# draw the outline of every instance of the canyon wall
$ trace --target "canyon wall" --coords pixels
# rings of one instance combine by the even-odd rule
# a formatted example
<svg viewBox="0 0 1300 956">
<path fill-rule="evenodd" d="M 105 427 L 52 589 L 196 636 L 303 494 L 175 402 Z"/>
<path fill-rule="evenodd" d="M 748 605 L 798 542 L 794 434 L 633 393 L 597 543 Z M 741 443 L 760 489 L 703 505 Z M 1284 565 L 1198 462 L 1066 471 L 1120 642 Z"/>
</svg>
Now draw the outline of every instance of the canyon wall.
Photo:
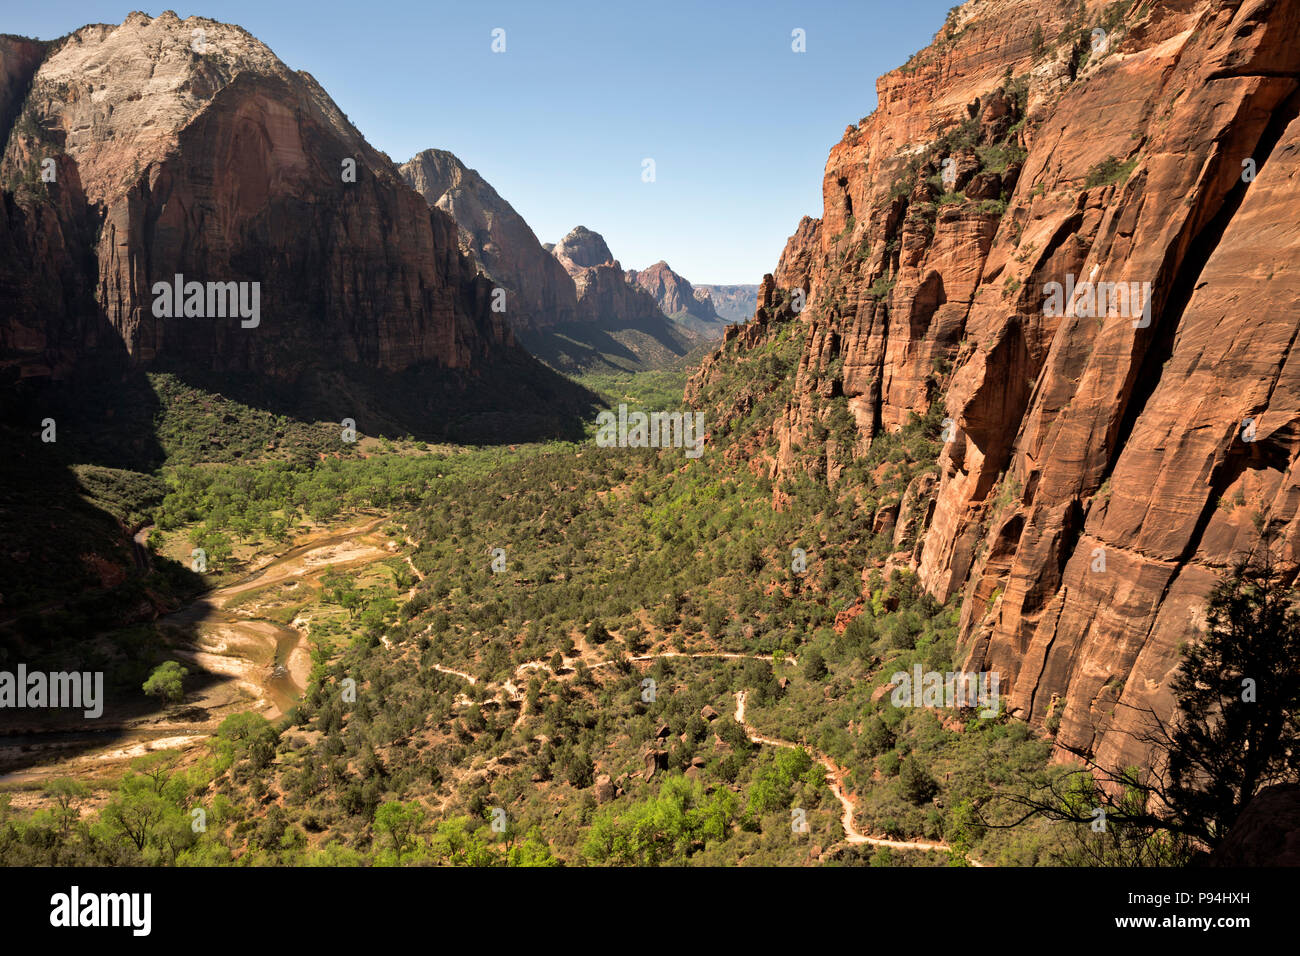
<svg viewBox="0 0 1300 956">
<path fill-rule="evenodd" d="M 582 226 L 577 226 L 549 251 L 572 278 L 577 290 L 580 321 L 615 326 L 643 323 L 663 323 L 664 317 L 654 296 L 635 282 L 631 274 L 623 270 L 601 235 Z"/>
<path fill-rule="evenodd" d="M 41 375 L 65 365 L 51 347 L 63 342 L 73 353 L 95 345 L 89 338 L 110 329 L 135 363 L 291 378 L 308 368 L 352 365 L 388 374 L 421 365 L 468 371 L 514 349 L 509 328 L 489 308 L 490 285 L 460 251 L 455 222 L 408 187 L 387 157 L 371 148 L 310 75 L 286 68 L 269 49 L 238 27 L 168 12 L 156 18 L 133 12 L 121 25 L 91 25 L 45 47 L 39 59 L 15 40 L 0 45 L 0 108 L 15 116 L 0 167 L 6 191 L 5 232 L 20 226 L 25 238 L 8 240 L 87 264 L 94 315 L 84 316 L 85 303 L 54 308 L 42 281 L 23 284 L 3 320 L 0 343 L 10 375 Z M 240 318 L 156 315 L 154 285 L 179 275 L 186 281 L 259 284 L 258 324 L 245 327 Z M 52 335 L 70 322 L 71 335 Z M 53 182 L 42 174 L 53 160 Z"/>
<path fill-rule="evenodd" d="M 708 328 L 723 324 L 708 296 L 697 296 L 697 291 L 689 281 L 671 269 L 665 261 L 661 260 L 643 270 L 627 270 L 628 281 L 634 283 L 652 295 L 666 316 L 691 323 L 693 327 Z"/>
<path fill-rule="evenodd" d="M 799 322 L 803 344 L 794 399 L 772 426 L 781 450 L 767 463 L 774 477 L 802 465 L 827 396 L 845 395 L 859 430 L 857 453 L 942 399 L 950 427 L 920 515 L 923 545 L 898 557 L 940 598 L 958 597 L 966 669 L 999 671 L 1010 712 L 1052 732 L 1060 750 L 1088 754 L 1110 767 L 1141 759 L 1144 711 L 1170 711 L 1168 687 L 1184 642 L 1195 638 L 1209 589 L 1257 541 L 1256 519 L 1289 533 L 1285 558 L 1294 573 L 1300 492 L 1300 393 L 1290 352 L 1300 325 L 1300 239 L 1293 212 L 1300 197 L 1300 5 L 1279 0 L 1151 0 L 1139 4 L 1037 0 L 973 0 L 954 10 L 931 46 L 877 82 L 878 107 L 832 147 L 823 183 L 824 215 L 801 222 L 762 291 L 756 320 L 733 331 L 688 388 L 688 398 L 725 369 L 729 355 L 770 342 L 782 323 Z M 1050 307 L 1050 285 L 1089 282 L 1134 284 L 1131 301 L 1103 295 L 1100 309 Z"/>
<path fill-rule="evenodd" d="M 474 260 L 480 269 L 491 281 L 507 291 L 506 312 L 513 329 L 537 331 L 576 320 L 578 312 L 575 284 L 557 260 L 543 247 L 522 217 L 474 170 L 468 169 L 456 156 L 444 150 L 432 149 L 421 152 L 399 168 L 403 178 L 432 205 L 450 215 L 458 225 L 461 251 Z"/>
</svg>

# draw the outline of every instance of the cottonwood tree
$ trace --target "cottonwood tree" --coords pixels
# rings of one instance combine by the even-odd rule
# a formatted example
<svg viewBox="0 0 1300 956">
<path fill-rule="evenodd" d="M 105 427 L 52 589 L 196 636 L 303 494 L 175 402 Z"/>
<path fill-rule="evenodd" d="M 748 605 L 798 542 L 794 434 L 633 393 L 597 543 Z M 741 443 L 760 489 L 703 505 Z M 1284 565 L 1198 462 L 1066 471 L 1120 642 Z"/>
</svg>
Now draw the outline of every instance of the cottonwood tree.
<svg viewBox="0 0 1300 956">
<path fill-rule="evenodd" d="M 46 785 L 45 793 L 54 800 L 57 807 L 56 815 L 60 832 L 64 835 L 81 816 L 77 804 L 89 795 L 89 788 L 82 782 L 70 777 L 60 777 L 52 780 Z"/>
<path fill-rule="evenodd" d="M 414 846 L 414 842 L 424 818 L 423 810 L 415 801 L 404 803 L 397 801 L 387 801 L 376 809 L 374 820 L 375 830 L 388 836 L 399 864 L 403 853 Z"/>
<path fill-rule="evenodd" d="M 183 681 L 190 671 L 176 661 L 167 661 L 156 667 L 144 684 L 142 689 L 146 695 L 159 697 L 166 703 L 178 703 L 184 698 Z"/>
</svg>

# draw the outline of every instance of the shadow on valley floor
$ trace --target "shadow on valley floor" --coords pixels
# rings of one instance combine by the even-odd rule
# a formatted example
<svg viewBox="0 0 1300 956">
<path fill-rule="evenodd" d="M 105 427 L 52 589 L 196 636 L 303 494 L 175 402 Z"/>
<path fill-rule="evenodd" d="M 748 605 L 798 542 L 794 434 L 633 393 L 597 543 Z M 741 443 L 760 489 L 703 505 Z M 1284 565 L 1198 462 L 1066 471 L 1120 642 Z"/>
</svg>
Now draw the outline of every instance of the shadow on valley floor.
<svg viewBox="0 0 1300 956">
<path fill-rule="evenodd" d="M 311 680 L 312 660 L 306 621 L 296 620 L 303 603 L 313 604 L 336 571 L 361 569 L 391 557 L 385 515 L 370 513 L 337 526 L 313 530 L 279 551 L 227 569 L 227 577 L 205 592 L 151 620 L 101 632 L 82 632 L 76 640 L 13 648 L 11 640 L 0 649 L 9 670 L 20 660 L 32 670 L 102 673 L 101 714 L 88 718 L 82 706 L 53 709 L 7 709 L 0 712 L 0 784 L 23 785 L 58 775 L 92 776 L 119 772 L 123 763 L 152 750 L 193 747 L 215 734 L 225 719 L 252 710 L 271 720 L 292 716 Z M 158 662 L 174 660 L 185 666 L 184 703 L 164 704 L 145 696 L 142 685 Z M 154 563 L 174 563 L 154 555 Z"/>
<path fill-rule="evenodd" d="M 431 365 L 413 366 L 397 374 L 385 374 L 361 367 L 306 367 L 290 379 L 272 379 L 258 373 L 209 373 L 187 368 L 157 367 L 155 371 L 170 373 L 187 386 L 258 409 L 303 422 L 339 422 L 352 418 L 358 433 L 371 436 L 406 437 L 421 441 L 485 445 L 579 439 L 603 403 L 596 394 L 553 371 L 520 349 L 505 350 L 497 360 L 471 372 Z"/>
<path fill-rule="evenodd" d="M 142 685 L 161 660 L 178 659 L 177 649 L 197 644 L 199 633 L 196 622 L 184 633 L 185 622 L 178 620 L 165 636 L 159 626 L 167 617 L 101 630 L 93 622 L 97 614 L 107 621 L 111 615 L 155 612 L 143 594 L 139 599 L 143 607 L 133 607 L 123 596 L 142 591 L 134 580 L 116 589 L 104 589 L 100 594 L 77 594 L 74 603 L 30 608 L 16 618 L 0 622 L 0 670 L 16 673 L 20 664 L 26 672 L 89 674 L 103 683 L 94 703 L 103 711 L 93 718 L 85 715 L 92 702 L 80 701 L 85 706 L 55 707 L 52 699 L 46 709 L 8 708 L 0 711 L 0 783 L 27 768 L 76 758 L 85 753 L 133 739 L 155 739 L 162 733 L 183 736 L 202 733 L 213 721 L 212 709 L 202 704 L 168 708 L 142 693 Z M 237 677 L 191 667 L 184 684 L 190 701 L 204 701 Z M 176 614 L 193 613 L 207 603 L 201 596 Z"/>
</svg>

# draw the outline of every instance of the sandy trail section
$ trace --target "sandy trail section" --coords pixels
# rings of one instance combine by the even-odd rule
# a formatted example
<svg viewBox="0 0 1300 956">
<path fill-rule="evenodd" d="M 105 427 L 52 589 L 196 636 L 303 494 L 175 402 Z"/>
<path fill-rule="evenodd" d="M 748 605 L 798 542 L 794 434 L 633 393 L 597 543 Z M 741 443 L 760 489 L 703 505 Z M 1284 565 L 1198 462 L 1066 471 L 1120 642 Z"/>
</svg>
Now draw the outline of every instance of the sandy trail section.
<svg viewBox="0 0 1300 956">
<path fill-rule="evenodd" d="M 841 824 L 845 833 L 844 844 L 866 844 L 906 850 L 935 851 L 949 852 L 952 848 L 947 843 L 924 841 L 902 841 L 869 836 L 860 832 L 856 827 L 854 820 L 856 805 L 843 784 L 844 771 L 827 756 L 804 745 L 758 734 L 745 721 L 746 690 L 736 692 L 736 707 L 734 718 L 743 728 L 751 741 L 759 744 L 791 748 L 803 747 L 828 773 L 828 785 L 842 808 Z M 972 866 L 983 866 L 979 862 L 967 857 Z"/>
</svg>

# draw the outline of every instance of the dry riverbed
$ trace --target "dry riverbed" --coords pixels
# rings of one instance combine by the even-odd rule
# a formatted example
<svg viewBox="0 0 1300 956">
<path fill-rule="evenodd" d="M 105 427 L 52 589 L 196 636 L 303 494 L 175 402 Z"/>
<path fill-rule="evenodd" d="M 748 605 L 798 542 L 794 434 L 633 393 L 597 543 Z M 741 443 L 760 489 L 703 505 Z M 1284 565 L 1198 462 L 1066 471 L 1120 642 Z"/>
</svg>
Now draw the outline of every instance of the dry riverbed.
<svg viewBox="0 0 1300 956">
<path fill-rule="evenodd" d="M 111 703 L 100 720 L 54 731 L 0 735 L 0 785 L 11 792 L 14 808 L 42 803 L 37 784 L 57 776 L 74 776 L 93 785 L 119 776 L 131 759 L 152 751 L 168 749 L 187 751 L 202 745 L 229 715 L 251 709 L 273 720 L 285 714 L 305 690 L 311 674 L 310 625 L 322 586 L 321 578 L 333 571 L 357 569 L 394 555 L 399 546 L 380 531 L 388 517 L 363 516 L 340 525 L 308 532 L 280 554 L 269 554 L 253 561 L 249 574 L 202 595 L 184 607 L 154 622 L 171 644 L 170 655 L 190 669 L 185 702 L 141 715 L 115 718 Z"/>
</svg>

